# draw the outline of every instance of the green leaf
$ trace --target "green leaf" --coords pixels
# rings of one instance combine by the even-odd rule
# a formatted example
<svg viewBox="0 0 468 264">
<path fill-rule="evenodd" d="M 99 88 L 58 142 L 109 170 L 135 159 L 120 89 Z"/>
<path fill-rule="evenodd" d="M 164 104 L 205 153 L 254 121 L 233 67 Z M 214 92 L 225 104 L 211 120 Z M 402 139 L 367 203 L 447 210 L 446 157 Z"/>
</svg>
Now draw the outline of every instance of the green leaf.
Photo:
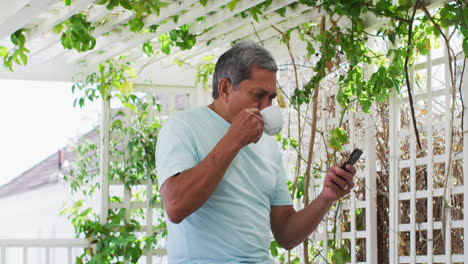
<svg viewBox="0 0 468 264">
<path fill-rule="evenodd" d="M 71 4 L 71 0 L 64 0 L 65 7 L 66 6 L 70 6 Z"/>
<path fill-rule="evenodd" d="M 209 0 L 200 0 L 200 4 L 204 7 L 207 5 L 207 1 Z"/>
<path fill-rule="evenodd" d="M 299 2 L 302 4 L 309 6 L 316 6 L 316 0 L 300 0 Z"/>
<path fill-rule="evenodd" d="M 162 52 L 166 53 L 164 54 L 169 54 L 171 49 L 170 48 L 173 44 L 170 40 L 168 34 L 163 34 L 159 36 L 158 39 L 161 43 L 161 45 L 160 47 Z"/>
<path fill-rule="evenodd" d="M 26 65 L 28 61 L 27 56 L 23 53 L 25 52 L 19 52 L 19 55 L 21 60 L 24 66 L 25 65 Z"/>
<path fill-rule="evenodd" d="M 144 27 L 144 23 L 142 18 L 136 17 L 128 21 L 128 23 L 130 26 L 130 31 L 134 32 L 138 32 L 139 31 Z"/>
<path fill-rule="evenodd" d="M 133 111 L 133 112 L 138 113 L 138 112 L 135 105 L 130 103 L 123 103 L 123 107 L 124 106 L 128 108 Z"/>
<path fill-rule="evenodd" d="M 107 3 L 109 4 L 105 7 L 109 10 L 112 10 L 113 9 L 119 5 L 119 0 L 111 0 Z"/>
<path fill-rule="evenodd" d="M 63 28 L 63 23 L 60 23 L 53 27 L 52 31 L 57 34 L 60 34 Z"/>
<path fill-rule="evenodd" d="M 122 66 L 122 67 L 125 71 L 131 78 L 136 79 L 137 77 L 137 73 L 135 69 L 131 67 L 127 66 Z"/>
<path fill-rule="evenodd" d="M 282 17 L 285 17 L 286 15 L 286 7 L 282 7 L 284 8 L 281 8 L 275 11 L 277 13 Z"/>
<path fill-rule="evenodd" d="M 6 58 L 8 55 L 8 51 L 6 47 L 0 46 L 0 57 L 2 57 Z"/>
<path fill-rule="evenodd" d="M 143 52 L 149 57 L 151 57 L 154 53 L 154 51 L 151 43 L 148 41 L 143 44 Z"/>
<path fill-rule="evenodd" d="M 126 9 L 131 11 L 133 10 L 132 6 L 129 2 L 128 0 L 121 0 L 119 1 L 121 6 Z"/>
<path fill-rule="evenodd" d="M 315 50 L 312 43 L 308 41 L 307 42 L 307 47 L 308 57 L 310 57 L 315 54 Z"/>
<path fill-rule="evenodd" d="M 277 257 L 278 255 L 277 243 L 276 241 L 272 241 L 270 245 L 270 251 L 273 257 Z"/>
<path fill-rule="evenodd" d="M 468 59 L 468 38 L 466 37 L 465 37 L 462 44 L 462 47 L 465 54 L 465 58 L 466 56 Z"/>
<path fill-rule="evenodd" d="M 232 12 L 235 8 L 238 2 L 238 0 L 234 0 L 228 3 L 227 4 L 228 9 Z"/>
<path fill-rule="evenodd" d="M 350 257 L 348 250 L 345 248 L 340 248 L 338 249 L 333 249 L 331 259 L 333 264 L 342 264 L 351 260 Z"/>
</svg>

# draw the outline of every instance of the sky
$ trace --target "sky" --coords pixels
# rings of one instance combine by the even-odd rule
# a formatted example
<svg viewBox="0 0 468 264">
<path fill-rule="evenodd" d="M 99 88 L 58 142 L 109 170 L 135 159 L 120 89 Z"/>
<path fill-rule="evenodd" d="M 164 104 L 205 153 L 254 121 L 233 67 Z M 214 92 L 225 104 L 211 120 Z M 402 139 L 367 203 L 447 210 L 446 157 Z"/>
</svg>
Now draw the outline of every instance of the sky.
<svg viewBox="0 0 468 264">
<path fill-rule="evenodd" d="M 6 80 L 0 79 L 0 166 L 0 185 L 4 184 L 40 162 L 61 148 L 71 143 L 73 139 L 87 132 L 94 126 L 99 124 L 100 103 L 87 104 L 83 109 L 73 107 L 74 96 L 71 91 L 71 83 Z"/>
</svg>

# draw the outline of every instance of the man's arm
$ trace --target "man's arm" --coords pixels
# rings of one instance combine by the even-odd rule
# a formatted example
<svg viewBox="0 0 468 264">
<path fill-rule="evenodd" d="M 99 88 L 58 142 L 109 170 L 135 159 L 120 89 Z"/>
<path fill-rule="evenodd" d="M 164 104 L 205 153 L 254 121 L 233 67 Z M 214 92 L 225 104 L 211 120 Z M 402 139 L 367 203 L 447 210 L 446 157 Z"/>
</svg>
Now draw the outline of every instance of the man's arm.
<svg viewBox="0 0 468 264">
<path fill-rule="evenodd" d="M 315 230 L 330 207 L 336 200 L 349 193 L 354 186 L 353 181 L 353 177 L 355 173 L 355 169 L 352 165 L 347 165 L 346 170 L 339 169 L 339 164 L 335 164 L 327 173 L 324 183 L 324 187 L 319 196 L 315 199 L 306 207 L 300 211 L 296 212 L 292 206 L 272 206 L 271 209 L 270 219 L 272 232 L 277 242 L 285 249 L 292 249 L 303 241 Z"/>
<path fill-rule="evenodd" d="M 241 148 L 248 144 L 258 142 L 262 135 L 263 129 L 263 120 L 258 109 L 248 109 L 240 112 L 233 121 L 231 126 L 225 136 L 221 139 L 210 153 L 198 164 L 192 168 L 170 177 L 163 184 L 160 191 L 165 209 L 171 222 L 178 223 L 202 206 L 209 198 L 215 190 L 229 166 Z"/>
</svg>

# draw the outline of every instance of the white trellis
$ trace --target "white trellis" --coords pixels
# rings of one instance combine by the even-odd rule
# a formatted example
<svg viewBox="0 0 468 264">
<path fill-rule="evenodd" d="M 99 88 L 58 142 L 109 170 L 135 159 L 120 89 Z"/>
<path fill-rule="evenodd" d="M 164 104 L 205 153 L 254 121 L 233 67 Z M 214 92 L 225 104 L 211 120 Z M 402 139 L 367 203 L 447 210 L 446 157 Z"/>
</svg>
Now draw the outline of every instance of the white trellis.
<svg viewBox="0 0 468 264">
<path fill-rule="evenodd" d="M 125 188 L 124 183 L 113 177 L 110 181 L 107 176 L 109 171 L 109 163 L 113 161 L 121 161 L 113 155 L 113 150 L 109 148 L 109 143 L 112 138 L 121 136 L 110 133 L 110 121 L 120 111 L 124 111 L 123 125 L 129 125 L 134 117 L 134 113 L 128 109 L 117 106 L 111 106 L 111 102 L 107 101 L 102 103 L 103 104 L 101 144 L 102 144 L 101 160 L 101 178 L 102 182 L 101 205 L 101 220 L 104 224 L 107 218 L 109 209 L 114 209 L 127 208 L 125 218 L 129 219 L 132 210 L 144 210 L 144 220 L 140 219 L 141 223 L 141 228 L 139 233 L 151 237 L 164 230 L 154 230 L 154 226 L 158 223 L 157 220 L 163 216 L 156 210 L 161 210 L 161 206 L 160 202 L 151 203 L 157 184 L 149 179 L 139 185 L 133 186 L 131 190 Z M 162 107 L 161 113 L 154 109 L 150 110 L 148 117 L 148 122 L 156 116 L 163 118 L 171 113 L 206 103 L 208 94 L 204 88 L 186 87 L 172 87 L 141 85 L 134 86 L 136 92 L 141 94 L 144 100 L 150 100 L 153 96 L 158 99 Z M 142 258 L 145 263 L 153 263 L 154 259 L 165 262 L 166 249 L 164 247 L 166 241 L 158 241 L 158 246 L 162 245 L 162 247 L 154 248 L 150 251 L 146 252 Z M 141 190 L 146 196 L 140 201 L 133 201 L 132 194 Z M 120 202 L 110 201 L 110 197 L 118 197 Z M 126 146 L 128 139 L 124 137 L 122 146 Z"/>
<path fill-rule="evenodd" d="M 343 146 L 343 155 L 349 154 L 356 147 L 364 150 L 364 154 L 357 163 L 358 171 L 356 175 L 356 182 L 364 181 L 363 188 L 353 192 L 343 200 L 343 204 L 338 214 L 336 226 L 337 227 L 336 238 L 339 247 L 346 246 L 350 251 L 351 263 L 377 263 L 376 185 L 376 159 L 375 126 L 370 115 L 357 109 L 353 112 L 348 111 L 343 120 L 343 124 L 346 128 L 349 136 L 349 142 Z M 330 79 L 325 80 L 319 94 L 317 129 L 312 162 L 313 166 L 320 166 L 323 175 L 331 164 L 326 164 L 329 154 L 330 148 L 325 144 L 323 136 L 328 137 L 330 131 L 339 125 L 341 107 L 335 99 L 338 90 L 338 86 L 330 87 L 325 83 L 335 81 Z M 317 251 L 322 251 L 312 258 L 313 263 L 328 263 L 322 257 L 327 258 L 328 241 L 334 239 L 333 234 L 335 210 L 331 210 L 310 238 L 313 242 L 309 247 L 315 247 Z M 287 93 L 292 92 L 296 86 L 291 66 L 280 71 L 279 78 L 280 84 Z M 311 108 L 307 112 L 306 107 L 301 107 L 302 115 L 301 125 L 303 132 L 303 157 L 307 158 L 307 148 L 310 135 L 310 125 L 305 125 L 304 118 L 311 119 Z M 284 158 L 291 182 L 294 178 L 293 173 L 296 169 L 297 155 L 295 149 L 289 148 L 284 152 Z M 323 177 L 318 179 L 311 175 L 311 182 L 309 192 L 312 199 L 320 192 L 323 182 Z M 297 112 L 293 111 L 286 115 L 291 117 L 291 136 L 297 137 Z M 307 74 L 313 74 L 308 70 L 300 69 L 299 83 L 308 81 Z M 303 247 L 299 246 L 296 251 L 296 255 L 302 256 Z M 307 64 L 306 60 L 300 60 L 299 64 Z M 283 136 L 287 137 L 288 131 L 283 130 Z M 298 200 L 296 206 L 300 210 L 301 204 Z M 341 220 L 346 216 L 346 224 Z M 346 227 L 342 232 L 342 226 Z M 358 260 L 357 255 L 362 256 Z M 362 216 L 362 219 L 355 219 Z M 356 211 L 361 211 L 357 215 Z"/>
<path fill-rule="evenodd" d="M 439 208 L 444 195 L 444 187 L 434 184 L 447 173 L 447 165 L 449 158 L 449 118 L 451 110 L 451 96 L 448 60 L 444 53 L 444 47 L 431 52 L 427 57 L 420 57 L 421 62 L 414 65 L 411 76 L 415 105 L 416 116 L 424 125 L 419 125 L 419 130 L 422 140 L 423 154 L 417 153 L 416 136 L 411 121 L 408 122 L 408 99 L 406 91 L 402 91 L 402 97 L 395 94 L 391 97 L 390 122 L 390 263 L 465 263 L 467 243 L 464 243 L 464 252 L 453 252 L 451 240 L 456 229 L 464 229 L 461 233 L 463 238 L 468 234 L 466 229 L 467 219 L 454 219 L 451 215 L 450 205 L 446 207 L 445 230 L 441 213 L 435 209 Z M 452 196 L 462 197 L 463 204 L 467 203 L 467 187 L 463 183 L 467 180 L 464 164 L 466 158 L 466 139 L 463 146 L 453 149 L 452 159 L 452 169 L 459 169 L 465 173 L 457 176 L 464 177 L 455 184 L 449 182 L 446 194 L 446 200 L 450 202 Z M 461 117 L 456 115 L 454 121 L 454 129 L 460 125 Z M 426 212 L 425 217 L 418 213 L 417 208 L 423 208 Z M 461 113 L 461 106 L 457 105 L 455 113 Z M 425 177 L 425 185 L 420 186 L 421 177 Z M 465 95 L 468 87 L 465 81 L 463 88 Z M 457 90 L 457 104 L 459 104 L 459 95 Z"/>
</svg>

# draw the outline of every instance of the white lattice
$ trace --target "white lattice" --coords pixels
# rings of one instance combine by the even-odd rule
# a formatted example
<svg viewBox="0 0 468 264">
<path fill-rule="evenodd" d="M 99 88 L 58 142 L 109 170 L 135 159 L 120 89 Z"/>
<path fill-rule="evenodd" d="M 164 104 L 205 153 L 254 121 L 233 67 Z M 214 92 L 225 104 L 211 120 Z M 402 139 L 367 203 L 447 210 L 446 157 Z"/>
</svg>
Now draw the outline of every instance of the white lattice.
<svg viewBox="0 0 468 264">
<path fill-rule="evenodd" d="M 139 232 L 135 232 L 137 236 L 155 236 L 159 237 L 159 233 L 166 230 L 154 228 L 163 221 L 161 201 L 153 201 L 154 194 L 157 189 L 157 182 L 153 182 L 149 179 L 142 183 L 134 186 L 130 189 L 125 187 L 125 184 L 118 179 L 118 176 L 114 176 L 109 179 L 106 177 L 102 177 L 102 205 L 101 218 L 103 222 L 108 216 L 108 210 L 126 208 L 125 217 L 128 220 L 133 211 L 137 210 L 142 211 L 144 216 L 137 220 L 140 222 L 141 228 Z M 203 104 L 206 100 L 206 91 L 202 88 L 198 89 L 191 87 L 163 87 L 144 85 L 134 85 L 136 92 L 145 100 L 151 100 L 154 96 L 162 106 L 160 113 L 156 108 L 152 108 L 148 117 L 148 122 L 152 122 L 154 116 L 164 119 L 169 114 L 179 110 L 184 110 L 194 106 Z M 125 150 L 129 139 L 119 134 L 109 133 L 110 120 L 116 118 L 118 112 L 124 112 L 125 114 L 119 117 L 124 127 L 130 125 L 135 114 L 127 108 L 123 108 L 110 102 L 104 102 L 103 106 L 102 147 L 103 145 L 102 160 L 102 175 L 107 175 L 109 171 L 109 162 L 121 162 L 127 155 L 124 150 L 124 157 L 112 154 L 118 149 Z M 139 262 L 146 263 L 163 263 L 167 262 L 165 244 L 165 239 L 158 239 L 157 248 L 153 248 L 152 251 L 146 252 L 146 256 L 142 257 Z M 110 141 L 119 140 L 122 142 L 117 144 L 117 149 L 110 149 Z"/>
<path fill-rule="evenodd" d="M 462 244 L 467 232 L 465 228 L 467 221 L 463 218 L 467 187 L 463 185 L 467 177 L 463 175 L 465 155 L 463 151 L 461 125 L 461 105 L 458 90 L 453 128 L 456 133 L 453 148 L 450 144 L 450 119 L 452 99 L 448 66 L 448 60 L 444 55 L 445 46 L 432 51 L 428 56 L 420 57 L 411 72 L 411 81 L 417 122 L 422 144 L 422 151 L 418 153 L 415 133 L 410 116 L 409 102 L 406 86 L 402 90 L 401 96 L 394 94 L 391 99 L 390 138 L 390 263 L 465 263 L 466 242 L 462 248 L 456 246 Z M 452 178 L 444 194 L 443 179 L 446 175 L 450 148 L 452 152 Z M 446 217 L 444 222 L 441 210 L 444 196 L 449 203 L 445 211 Z M 468 90 L 465 82 L 462 89 Z"/>
<path fill-rule="evenodd" d="M 346 156 L 356 147 L 364 150 L 364 154 L 356 164 L 358 170 L 355 181 L 357 186 L 349 196 L 344 197 L 342 205 L 338 213 L 336 225 L 337 229 L 336 236 L 339 246 L 348 248 L 351 258 L 351 263 L 377 263 L 376 196 L 375 127 L 370 115 L 364 113 L 357 109 L 353 111 L 347 110 L 343 120 L 343 124 L 350 141 L 344 146 L 341 155 Z M 329 131 L 339 126 L 341 108 L 335 99 L 338 89 L 334 79 L 330 77 L 324 81 L 319 94 L 317 127 L 312 166 L 317 166 L 320 171 L 321 178 L 316 178 L 312 175 L 309 193 L 312 198 L 316 197 L 321 190 L 325 173 L 332 164 L 327 164 L 328 160 L 333 151 L 325 142 L 329 142 Z M 314 243 L 308 247 L 313 248 L 311 262 L 316 263 L 327 263 L 328 240 L 335 239 L 333 232 L 336 208 L 331 210 L 310 238 Z M 301 130 L 303 130 L 302 155 L 307 159 L 307 151 L 310 138 L 311 106 L 302 106 L 301 111 Z M 279 79 L 283 88 L 290 95 L 296 86 L 293 75 L 292 67 L 286 67 L 279 73 Z M 297 154 L 295 149 L 289 148 L 283 154 L 288 168 L 289 180 L 293 180 L 296 167 Z M 297 112 L 293 110 L 286 114 L 290 124 L 291 136 L 297 138 Z M 303 82 L 308 81 L 312 72 L 301 67 L 299 81 L 299 87 L 303 86 Z M 296 256 L 302 256 L 302 246 L 296 250 Z M 296 201 L 296 206 L 299 210 L 302 202 Z M 307 65 L 307 61 L 303 60 L 297 64 Z M 288 131 L 283 131 L 283 137 L 288 137 Z M 302 170 L 305 171 L 305 165 L 301 165 Z M 308 122 L 303 122 L 305 117 Z"/>
</svg>

